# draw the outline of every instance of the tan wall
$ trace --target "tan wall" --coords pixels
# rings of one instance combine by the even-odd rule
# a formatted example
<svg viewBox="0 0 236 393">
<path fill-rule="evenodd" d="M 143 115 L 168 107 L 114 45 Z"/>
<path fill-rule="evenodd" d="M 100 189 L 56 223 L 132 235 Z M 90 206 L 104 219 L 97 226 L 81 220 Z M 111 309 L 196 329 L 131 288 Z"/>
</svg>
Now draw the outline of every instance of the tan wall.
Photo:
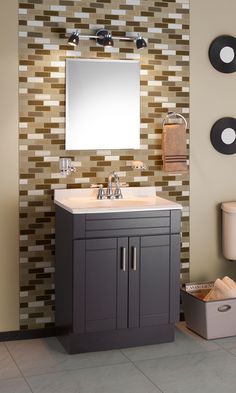
<svg viewBox="0 0 236 393">
<path fill-rule="evenodd" d="M 19 263 L 18 250 L 19 246 L 18 235 L 18 128 L 18 55 L 17 32 L 17 8 L 18 2 L 14 0 L 5 1 L 0 14 L 0 43 L 1 51 L 0 74 L 0 111 L 1 127 L 0 159 L 1 177 L 0 206 L 0 331 L 19 330 Z"/>
<path fill-rule="evenodd" d="M 220 239 L 220 211 L 219 204 L 223 201 L 236 200 L 236 155 L 227 156 L 219 153 L 212 147 L 209 137 L 211 128 L 215 121 L 222 117 L 229 116 L 236 117 L 235 105 L 236 97 L 235 73 L 229 74 L 224 74 L 217 71 L 212 67 L 208 59 L 208 48 L 213 39 L 222 34 L 236 35 L 235 26 L 236 4 L 235 0 L 190 0 L 190 88 L 191 100 L 190 104 L 191 124 L 190 149 L 190 169 L 190 272 L 191 280 L 208 279 L 214 279 L 218 276 L 226 274 L 236 278 L 236 262 L 229 262 L 222 257 Z"/>
</svg>

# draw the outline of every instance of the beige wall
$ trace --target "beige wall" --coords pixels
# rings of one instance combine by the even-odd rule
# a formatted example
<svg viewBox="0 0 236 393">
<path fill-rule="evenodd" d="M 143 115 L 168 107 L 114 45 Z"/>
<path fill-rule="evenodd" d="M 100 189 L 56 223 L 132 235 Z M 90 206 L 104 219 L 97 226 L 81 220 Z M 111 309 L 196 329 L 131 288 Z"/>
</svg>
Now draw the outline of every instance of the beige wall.
<svg viewBox="0 0 236 393">
<path fill-rule="evenodd" d="M 18 55 L 17 32 L 17 8 L 18 2 L 14 0 L 5 1 L 0 14 L 0 43 L 1 51 L 0 74 L 0 117 L 1 121 L 0 126 L 1 132 L 0 155 L 1 180 L 0 201 L 0 331 L 18 330 L 19 326 L 19 281 L 18 232 L 18 129 Z"/>
<path fill-rule="evenodd" d="M 208 59 L 208 49 L 211 41 L 219 35 L 226 34 L 236 36 L 235 24 L 236 6 L 235 0 L 191 0 L 190 9 L 190 92 L 191 97 L 190 106 L 191 121 L 190 152 L 190 267 L 191 280 L 214 279 L 218 276 L 228 274 L 236 279 L 236 262 L 226 261 L 222 256 L 220 246 L 220 211 L 219 204 L 223 201 L 236 200 L 236 155 L 227 156 L 220 154 L 212 147 L 209 137 L 211 128 L 215 121 L 222 117 L 229 116 L 236 117 L 235 105 L 236 99 L 236 73 L 224 74 L 217 71 L 212 67 Z"/>
</svg>

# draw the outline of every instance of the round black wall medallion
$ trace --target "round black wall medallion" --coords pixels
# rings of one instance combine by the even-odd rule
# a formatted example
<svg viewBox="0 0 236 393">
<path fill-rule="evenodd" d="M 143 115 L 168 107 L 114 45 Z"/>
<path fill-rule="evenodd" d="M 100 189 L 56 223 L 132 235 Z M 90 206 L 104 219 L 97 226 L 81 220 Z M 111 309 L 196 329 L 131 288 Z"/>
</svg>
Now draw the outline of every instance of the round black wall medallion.
<svg viewBox="0 0 236 393">
<path fill-rule="evenodd" d="M 226 117 L 218 120 L 213 126 L 211 130 L 210 136 L 211 142 L 214 148 L 219 152 L 223 154 L 227 154 L 228 155 L 236 153 L 236 119 L 231 117 Z"/>
<path fill-rule="evenodd" d="M 211 44 L 209 48 L 209 58 L 211 63 L 215 69 L 223 73 L 231 73 L 236 71 L 236 38 L 228 35 L 223 35 L 214 39 Z"/>
</svg>

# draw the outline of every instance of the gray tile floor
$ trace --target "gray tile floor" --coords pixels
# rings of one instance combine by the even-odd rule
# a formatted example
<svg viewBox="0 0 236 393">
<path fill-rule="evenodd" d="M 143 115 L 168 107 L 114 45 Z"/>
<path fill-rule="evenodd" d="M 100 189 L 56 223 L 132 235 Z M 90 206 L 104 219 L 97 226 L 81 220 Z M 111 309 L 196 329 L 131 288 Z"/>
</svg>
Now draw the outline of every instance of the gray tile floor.
<svg viewBox="0 0 236 393">
<path fill-rule="evenodd" d="M 208 341 L 201 338 L 188 330 L 183 322 L 177 324 L 175 341 L 171 343 L 108 351 L 73 355 L 67 355 L 56 338 L 38 339 L 0 343 L 0 393 L 116 393 L 236 393 L 236 337 Z"/>
</svg>

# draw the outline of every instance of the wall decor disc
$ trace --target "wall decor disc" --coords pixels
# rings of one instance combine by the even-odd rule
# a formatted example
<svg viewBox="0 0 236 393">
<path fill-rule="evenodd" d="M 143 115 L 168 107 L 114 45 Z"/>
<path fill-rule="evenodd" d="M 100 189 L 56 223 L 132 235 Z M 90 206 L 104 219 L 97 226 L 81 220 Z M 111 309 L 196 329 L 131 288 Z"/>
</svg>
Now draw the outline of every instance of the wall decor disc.
<svg viewBox="0 0 236 393">
<path fill-rule="evenodd" d="M 231 73 L 236 71 L 236 38 L 228 35 L 223 35 L 214 39 L 211 44 L 209 48 L 209 58 L 211 63 L 215 69 L 223 73 Z"/>
<path fill-rule="evenodd" d="M 216 121 L 211 130 L 210 137 L 211 142 L 214 148 L 219 152 L 223 154 L 227 154 L 228 155 L 236 153 L 236 118 L 226 117 L 220 119 Z"/>
</svg>

